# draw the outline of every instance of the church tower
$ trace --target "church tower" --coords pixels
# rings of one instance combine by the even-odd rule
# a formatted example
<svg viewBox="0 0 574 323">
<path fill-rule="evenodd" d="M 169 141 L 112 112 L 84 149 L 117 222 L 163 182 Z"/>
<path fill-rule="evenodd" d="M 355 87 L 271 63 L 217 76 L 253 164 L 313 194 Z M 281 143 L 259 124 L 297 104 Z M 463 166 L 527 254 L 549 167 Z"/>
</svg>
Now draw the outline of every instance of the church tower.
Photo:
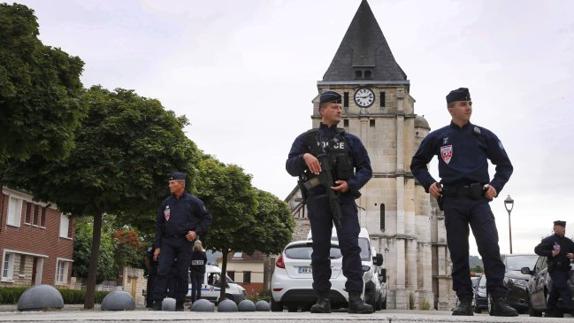
<svg viewBox="0 0 574 323">
<path fill-rule="evenodd" d="M 359 137 L 367 149 L 373 170 L 373 177 L 361 191 L 362 195 L 357 201 L 361 226 L 367 228 L 373 245 L 378 252 L 383 254 L 387 277 L 387 307 L 399 309 L 449 309 L 451 296 L 449 264 L 442 212 L 431 205 L 430 197 L 416 181 L 410 171 L 410 160 L 422 140 L 431 129 L 425 119 L 414 112 L 414 99 L 410 93 L 410 83 L 406 74 L 396 61 L 367 1 L 362 1 L 329 67 L 321 80 L 317 82 L 318 94 L 313 101 L 312 125 L 316 129 L 320 124 L 319 105 L 319 93 L 330 90 L 338 92 L 343 98 L 343 121 L 339 126 Z M 287 199 L 300 229 L 305 227 L 305 208 L 296 203 L 298 194 L 296 188 Z"/>
</svg>

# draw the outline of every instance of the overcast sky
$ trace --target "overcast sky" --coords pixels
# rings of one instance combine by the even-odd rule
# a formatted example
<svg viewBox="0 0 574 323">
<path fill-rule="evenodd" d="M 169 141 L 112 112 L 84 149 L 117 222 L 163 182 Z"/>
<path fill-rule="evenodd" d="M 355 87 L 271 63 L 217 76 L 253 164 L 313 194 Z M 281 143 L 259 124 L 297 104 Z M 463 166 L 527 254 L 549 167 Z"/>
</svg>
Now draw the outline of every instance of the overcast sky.
<svg viewBox="0 0 574 323">
<path fill-rule="evenodd" d="M 316 82 L 323 77 L 361 0 L 336 0 L 116 1 L 109 0 L 45 1 L 19 1 L 35 9 L 40 25 L 40 37 L 44 43 L 81 57 L 86 64 L 82 79 L 85 86 L 100 84 L 108 89 L 121 88 L 133 89 L 140 95 L 159 99 L 166 108 L 187 116 L 191 122 L 185 133 L 205 152 L 214 155 L 223 162 L 238 164 L 253 176 L 253 184 L 284 199 L 297 182 L 284 171 L 286 155 L 295 136 L 311 127 L 312 99 L 317 93 Z M 574 1 L 500 1 L 432 1 L 370 0 L 370 5 L 397 61 L 411 81 L 411 95 L 416 99 L 415 112 L 425 116 L 434 130 L 450 122 L 444 99 L 449 90 L 463 86 L 469 87 L 473 100 L 473 122 L 494 131 L 503 142 L 515 167 L 514 175 L 499 198 L 492 203 L 499 231 L 501 252 L 508 253 L 508 219 L 502 200 L 509 194 L 517 201 L 512 215 L 514 253 L 530 253 L 541 237 L 550 233 L 553 219 L 564 219 L 570 223 L 569 237 L 574 231 L 574 169 L 574 97 Z"/>
</svg>

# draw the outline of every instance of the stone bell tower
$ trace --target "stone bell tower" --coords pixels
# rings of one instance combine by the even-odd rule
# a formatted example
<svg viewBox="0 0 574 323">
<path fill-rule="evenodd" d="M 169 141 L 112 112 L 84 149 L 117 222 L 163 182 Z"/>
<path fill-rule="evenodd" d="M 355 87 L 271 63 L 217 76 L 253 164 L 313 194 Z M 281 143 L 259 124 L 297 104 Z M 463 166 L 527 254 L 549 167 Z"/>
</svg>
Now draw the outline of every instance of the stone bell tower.
<svg viewBox="0 0 574 323">
<path fill-rule="evenodd" d="M 430 197 L 416 181 L 410 171 L 410 160 L 422 140 L 431 129 L 425 119 L 414 112 L 414 99 L 410 93 L 410 82 L 402 68 L 397 63 L 367 1 L 363 0 L 360 5 L 323 79 L 317 82 L 318 94 L 330 90 L 338 92 L 343 98 L 343 121 L 339 126 L 359 137 L 368 151 L 373 169 L 373 177 L 361 191 L 362 195 L 358 202 L 361 226 L 368 229 L 374 248 L 384 256 L 384 265 L 386 269 L 388 294 L 387 307 L 399 309 L 417 309 L 448 308 L 450 296 L 450 271 L 442 212 L 431 205 Z M 296 188 L 287 200 L 290 204 L 297 222 L 304 226 L 305 210 L 294 202 L 297 195 Z M 315 129 L 320 123 L 318 95 L 313 100 L 312 124 Z"/>
</svg>

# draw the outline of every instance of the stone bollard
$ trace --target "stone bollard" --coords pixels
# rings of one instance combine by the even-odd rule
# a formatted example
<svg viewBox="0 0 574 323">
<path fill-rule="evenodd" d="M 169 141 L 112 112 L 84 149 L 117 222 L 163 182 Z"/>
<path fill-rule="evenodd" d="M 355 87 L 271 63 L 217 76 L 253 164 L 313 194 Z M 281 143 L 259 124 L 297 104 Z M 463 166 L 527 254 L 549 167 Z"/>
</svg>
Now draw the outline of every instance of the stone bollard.
<svg viewBox="0 0 574 323">
<path fill-rule="evenodd" d="M 112 291 L 106 295 L 102 301 L 101 306 L 101 311 L 120 311 L 135 310 L 135 304 L 134 300 L 131 295 L 127 292 L 123 291 Z"/>
<path fill-rule="evenodd" d="M 52 286 L 48 285 L 38 285 L 27 289 L 20 297 L 18 301 L 17 308 L 20 311 L 30 311 L 45 310 L 62 309 L 64 306 L 63 298 L 60 292 Z"/>
</svg>

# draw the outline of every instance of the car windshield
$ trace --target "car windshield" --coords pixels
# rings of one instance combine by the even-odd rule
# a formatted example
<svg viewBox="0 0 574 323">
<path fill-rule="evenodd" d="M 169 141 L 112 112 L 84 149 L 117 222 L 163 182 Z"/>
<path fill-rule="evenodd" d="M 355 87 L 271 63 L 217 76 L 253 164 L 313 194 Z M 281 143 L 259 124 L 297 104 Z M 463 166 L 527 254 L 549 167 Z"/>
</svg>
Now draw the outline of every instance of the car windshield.
<svg viewBox="0 0 574 323">
<path fill-rule="evenodd" d="M 361 249 L 360 255 L 362 260 L 369 261 L 371 257 L 371 252 L 370 247 L 369 240 L 365 238 L 359 238 L 359 245 Z"/>
<path fill-rule="evenodd" d="M 506 256 L 506 262 L 507 270 L 520 271 L 522 267 L 527 267 L 531 269 L 533 269 L 534 266 L 538 258 L 538 256 L 534 255 L 522 255 L 520 256 Z"/>
<path fill-rule="evenodd" d="M 312 249 L 311 245 L 297 245 L 289 247 L 285 250 L 285 257 L 292 259 L 311 259 Z M 341 251 L 338 246 L 332 245 L 330 251 L 330 259 L 334 259 L 342 257 Z"/>
</svg>

